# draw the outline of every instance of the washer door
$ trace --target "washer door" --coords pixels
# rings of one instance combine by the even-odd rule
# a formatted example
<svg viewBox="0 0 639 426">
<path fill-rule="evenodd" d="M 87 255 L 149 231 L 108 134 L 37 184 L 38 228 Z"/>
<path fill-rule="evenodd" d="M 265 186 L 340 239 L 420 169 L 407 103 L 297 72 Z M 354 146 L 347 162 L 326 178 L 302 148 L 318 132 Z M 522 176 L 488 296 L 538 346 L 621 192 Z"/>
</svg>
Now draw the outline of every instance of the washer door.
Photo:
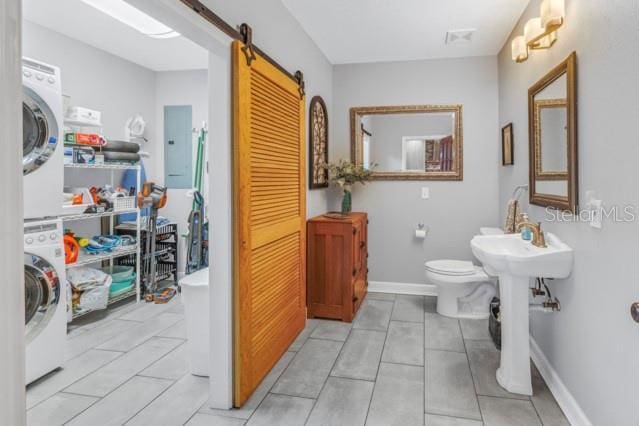
<svg viewBox="0 0 639 426">
<path fill-rule="evenodd" d="M 59 126 L 50 108 L 38 94 L 30 88 L 23 86 L 23 175 L 27 175 L 36 170 L 47 161 L 54 153 L 58 143 L 59 131 Z"/>
<path fill-rule="evenodd" d="M 60 284 L 58 275 L 54 267 L 47 261 L 39 256 L 25 252 L 24 259 L 25 289 L 25 317 L 26 333 L 25 338 L 27 344 L 33 340 L 48 324 L 51 320 L 57 308 L 60 301 Z"/>
</svg>

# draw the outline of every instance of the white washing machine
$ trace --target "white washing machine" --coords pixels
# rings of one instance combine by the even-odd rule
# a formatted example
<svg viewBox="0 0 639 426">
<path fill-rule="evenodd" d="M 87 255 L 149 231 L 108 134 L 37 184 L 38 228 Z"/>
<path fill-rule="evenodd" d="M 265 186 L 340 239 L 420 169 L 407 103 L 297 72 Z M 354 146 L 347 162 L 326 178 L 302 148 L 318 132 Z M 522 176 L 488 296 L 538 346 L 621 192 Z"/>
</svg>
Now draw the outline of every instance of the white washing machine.
<svg viewBox="0 0 639 426">
<path fill-rule="evenodd" d="M 62 220 L 37 221 L 25 223 L 24 228 L 25 319 L 26 329 L 25 337 L 26 347 L 26 380 L 27 384 L 62 366 L 64 359 L 67 320 L 66 309 L 66 274 L 64 257 Z"/>
<path fill-rule="evenodd" d="M 63 117 L 63 108 L 60 69 L 56 67 L 23 57 L 22 73 L 23 87 L 23 166 L 24 188 L 24 219 L 54 217 L 62 214 L 64 174 Z"/>
</svg>

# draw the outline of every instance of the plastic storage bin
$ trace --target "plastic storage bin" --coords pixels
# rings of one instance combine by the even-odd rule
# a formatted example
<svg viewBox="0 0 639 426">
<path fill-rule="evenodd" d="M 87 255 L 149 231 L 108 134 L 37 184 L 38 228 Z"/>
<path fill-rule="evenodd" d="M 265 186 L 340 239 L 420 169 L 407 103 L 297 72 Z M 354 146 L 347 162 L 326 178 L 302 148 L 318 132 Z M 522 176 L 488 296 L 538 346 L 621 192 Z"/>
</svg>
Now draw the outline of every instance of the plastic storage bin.
<svg viewBox="0 0 639 426">
<path fill-rule="evenodd" d="M 135 287 L 135 281 L 136 275 L 134 272 L 134 268 L 130 266 L 121 266 L 117 265 L 112 267 L 106 267 L 102 268 L 102 271 L 112 276 L 112 283 L 109 290 L 109 297 L 114 298 L 130 291 Z"/>
<path fill-rule="evenodd" d="M 127 196 L 125 197 L 117 197 L 113 199 L 113 211 L 122 211 L 131 210 L 136 208 L 136 196 Z"/>
<path fill-rule="evenodd" d="M 186 276 L 179 281 L 182 291 L 182 299 L 185 309 L 185 317 L 187 336 L 187 348 L 189 352 L 189 361 L 191 374 L 199 376 L 209 376 L 209 329 L 209 269 L 205 268 L 194 273 Z"/>
</svg>

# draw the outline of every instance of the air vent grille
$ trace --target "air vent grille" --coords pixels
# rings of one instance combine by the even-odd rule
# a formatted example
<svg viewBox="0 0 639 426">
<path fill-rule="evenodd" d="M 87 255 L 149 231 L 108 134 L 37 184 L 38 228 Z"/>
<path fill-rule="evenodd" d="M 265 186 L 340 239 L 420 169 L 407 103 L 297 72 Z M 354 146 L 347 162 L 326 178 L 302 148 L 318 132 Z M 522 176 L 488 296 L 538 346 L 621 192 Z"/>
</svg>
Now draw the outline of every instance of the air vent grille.
<svg viewBox="0 0 639 426">
<path fill-rule="evenodd" d="M 446 37 L 446 44 L 466 44 L 472 42 L 476 29 L 463 29 L 461 30 L 451 30 L 447 32 Z"/>
</svg>

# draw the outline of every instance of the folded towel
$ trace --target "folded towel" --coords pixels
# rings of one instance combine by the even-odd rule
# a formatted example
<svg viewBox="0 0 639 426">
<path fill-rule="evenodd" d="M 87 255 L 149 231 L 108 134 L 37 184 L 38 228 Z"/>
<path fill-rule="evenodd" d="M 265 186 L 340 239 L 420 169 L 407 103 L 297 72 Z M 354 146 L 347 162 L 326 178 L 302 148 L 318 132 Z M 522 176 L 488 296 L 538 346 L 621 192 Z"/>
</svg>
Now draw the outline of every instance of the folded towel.
<svg viewBox="0 0 639 426">
<path fill-rule="evenodd" d="M 516 231 L 515 227 L 516 219 L 520 212 L 519 204 L 517 200 L 513 199 L 510 199 L 507 205 L 506 221 L 503 229 L 505 233 L 515 233 Z"/>
</svg>

